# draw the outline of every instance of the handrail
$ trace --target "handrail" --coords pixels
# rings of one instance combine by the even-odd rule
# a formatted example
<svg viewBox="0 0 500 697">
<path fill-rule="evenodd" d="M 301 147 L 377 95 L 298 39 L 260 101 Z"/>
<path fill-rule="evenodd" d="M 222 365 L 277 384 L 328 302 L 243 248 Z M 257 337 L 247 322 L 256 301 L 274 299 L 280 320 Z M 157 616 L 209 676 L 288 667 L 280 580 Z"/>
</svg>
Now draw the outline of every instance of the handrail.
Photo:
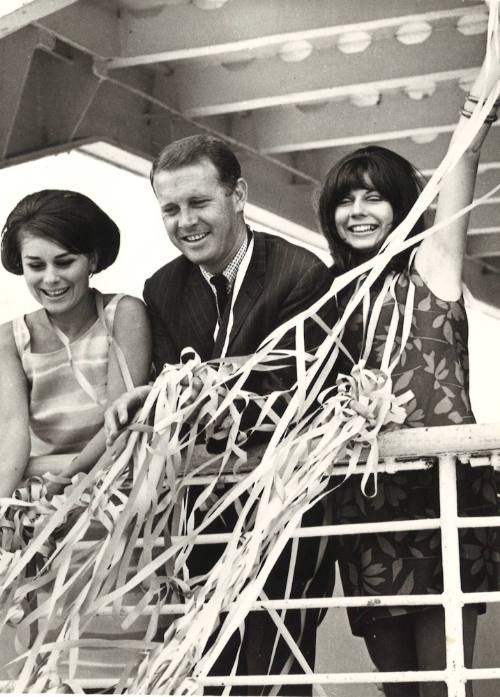
<svg viewBox="0 0 500 697">
<path fill-rule="evenodd" d="M 465 668 L 462 639 L 462 608 L 465 604 L 480 602 L 500 603 L 500 592 L 465 592 L 461 591 L 458 528 L 471 527 L 500 526 L 500 516 L 458 517 L 456 496 L 456 458 L 472 465 L 490 463 L 500 469 L 500 424 L 473 424 L 466 425 L 407 429 L 383 433 L 378 438 L 380 460 L 379 471 L 394 472 L 401 470 L 427 468 L 438 460 L 441 513 L 439 518 L 377 523 L 360 523 L 304 528 L 295 531 L 294 537 L 347 534 L 372 532 L 376 529 L 399 530 L 441 528 L 443 564 L 443 592 L 438 594 L 401 596 L 375 596 L 258 600 L 252 606 L 252 611 L 257 611 L 313 607 L 332 608 L 362 606 L 376 603 L 382 605 L 443 605 L 445 612 L 447 647 L 447 668 L 441 671 L 422 671 L 383 673 L 327 673 L 317 674 L 219 677 L 209 676 L 200 681 L 203 685 L 302 684 L 325 684 L 425 681 L 443 680 L 447 683 L 449 697 L 465 697 L 465 681 L 500 679 L 500 668 L 478 669 Z M 116 678 L 78 678 L 76 685 L 89 688 L 115 684 Z M 248 460 L 240 469 L 248 472 L 253 468 L 266 448 L 260 447 L 249 452 Z M 200 544 L 223 542 L 229 537 L 223 534 L 214 536 L 203 534 L 195 541 Z M 196 446 L 193 467 L 212 457 L 203 446 Z M 181 614 L 183 610 L 182 602 L 163 608 L 161 614 L 170 615 Z M 229 461 L 224 479 L 229 480 L 245 475 L 232 473 L 233 462 Z M 213 479 L 213 474 L 206 473 L 192 478 L 194 482 Z M 335 465 L 335 474 L 342 472 L 342 466 Z M 365 469 L 361 462 L 356 471 L 360 473 Z M 127 605 L 123 604 L 121 610 L 127 612 Z M 150 614 L 150 609 L 145 607 L 144 614 Z M 5 682 L 0 680 L 0 690 Z M 108 608 L 102 614 L 110 614 Z"/>
</svg>

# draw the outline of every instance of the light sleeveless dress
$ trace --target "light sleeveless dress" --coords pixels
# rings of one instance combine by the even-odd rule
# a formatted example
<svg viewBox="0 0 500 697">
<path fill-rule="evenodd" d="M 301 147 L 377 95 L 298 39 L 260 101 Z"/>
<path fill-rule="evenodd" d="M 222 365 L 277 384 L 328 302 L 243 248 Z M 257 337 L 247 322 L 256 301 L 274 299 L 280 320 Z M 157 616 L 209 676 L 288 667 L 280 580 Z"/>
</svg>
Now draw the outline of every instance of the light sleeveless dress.
<svg viewBox="0 0 500 697">
<path fill-rule="evenodd" d="M 17 348 L 30 389 L 30 415 L 31 457 L 78 453 L 103 426 L 103 416 L 106 403 L 107 374 L 110 348 L 113 343 L 113 324 L 117 306 L 123 294 L 114 295 L 105 307 L 102 293 L 94 290 L 98 315 L 94 324 L 80 336 L 69 343 L 63 335 L 59 337 L 67 343 L 59 349 L 46 353 L 32 353 L 31 348 L 31 339 L 25 317 L 19 317 L 13 320 L 13 332 Z"/>
<path fill-rule="evenodd" d="M 110 353 L 114 352 L 122 371 L 122 375 L 128 390 L 132 385 L 122 352 L 113 338 L 113 327 L 117 307 L 124 294 L 114 294 L 105 306 L 102 293 L 94 289 L 98 317 L 94 324 L 75 340 L 70 341 L 54 327 L 63 345 L 60 349 L 46 353 L 32 353 L 31 348 L 31 336 L 24 316 L 13 319 L 13 331 L 16 345 L 30 389 L 30 413 L 31 459 L 49 466 L 51 462 L 71 461 L 103 426 L 106 403 L 108 365 Z M 82 651 L 76 678 L 113 677 L 120 674 L 129 656 L 126 651 L 86 649 Z M 118 635 L 122 638 L 142 638 L 147 620 L 139 620 L 130 633 L 124 633 L 118 620 L 106 616 L 95 618 L 84 638 L 94 637 L 110 639 Z M 6 636 L 2 633 L 1 641 Z"/>
</svg>

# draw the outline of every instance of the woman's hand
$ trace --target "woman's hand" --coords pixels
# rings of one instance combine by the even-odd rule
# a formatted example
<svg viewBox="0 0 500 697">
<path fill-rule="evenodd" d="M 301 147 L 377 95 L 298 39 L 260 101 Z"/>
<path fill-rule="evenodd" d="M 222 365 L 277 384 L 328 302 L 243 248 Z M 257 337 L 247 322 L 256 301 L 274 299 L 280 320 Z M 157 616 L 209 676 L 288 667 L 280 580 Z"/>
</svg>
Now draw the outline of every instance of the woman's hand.
<svg viewBox="0 0 500 697">
<path fill-rule="evenodd" d="M 113 444 L 121 431 L 125 427 L 130 423 L 137 410 L 143 406 L 146 399 L 152 389 L 151 385 L 139 386 L 128 392 L 124 393 L 114 401 L 112 405 L 105 411 L 104 420 L 104 424 L 106 436 L 106 444 L 108 447 Z"/>
</svg>

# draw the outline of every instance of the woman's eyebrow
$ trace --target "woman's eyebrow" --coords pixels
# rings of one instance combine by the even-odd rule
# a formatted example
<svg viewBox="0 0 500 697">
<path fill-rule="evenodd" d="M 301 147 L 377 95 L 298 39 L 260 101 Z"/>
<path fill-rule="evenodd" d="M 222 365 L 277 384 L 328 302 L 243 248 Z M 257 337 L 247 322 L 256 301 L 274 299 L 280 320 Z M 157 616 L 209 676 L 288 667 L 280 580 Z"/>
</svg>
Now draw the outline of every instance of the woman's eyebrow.
<svg viewBox="0 0 500 697">
<path fill-rule="evenodd" d="M 73 256 L 73 252 L 65 252 L 55 256 L 54 258 L 57 259 L 65 258 L 69 256 Z M 41 259 L 41 257 L 37 255 L 33 255 L 27 254 L 22 256 L 24 256 L 24 258 L 32 260 L 37 260 Z"/>
</svg>

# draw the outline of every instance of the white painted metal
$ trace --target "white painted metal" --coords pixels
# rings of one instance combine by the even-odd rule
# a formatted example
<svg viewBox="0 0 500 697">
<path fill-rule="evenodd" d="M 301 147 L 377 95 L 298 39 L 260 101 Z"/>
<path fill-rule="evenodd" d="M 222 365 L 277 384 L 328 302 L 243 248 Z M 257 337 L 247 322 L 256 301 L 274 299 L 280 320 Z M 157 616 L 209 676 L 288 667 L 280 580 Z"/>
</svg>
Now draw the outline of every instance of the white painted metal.
<svg viewBox="0 0 500 697">
<path fill-rule="evenodd" d="M 230 42 L 208 44 L 153 52 L 147 51 L 150 38 L 145 32 L 141 38 L 136 37 L 141 29 L 133 15 L 128 18 L 129 33 L 135 35 L 132 46 L 125 45 L 124 53 L 134 54 L 108 59 L 108 66 L 113 69 L 162 62 L 170 62 L 212 57 L 218 57 L 221 61 L 229 54 L 233 60 L 237 59 L 237 54 L 257 51 L 262 56 L 262 49 L 273 48 L 276 53 L 283 44 L 298 41 L 316 42 L 337 37 L 353 32 L 367 31 L 376 40 L 379 35 L 386 36 L 389 30 L 410 22 L 424 22 L 438 23 L 444 20 L 451 21 L 478 12 L 476 7 L 461 7 L 447 10 L 437 10 L 416 14 L 409 14 L 362 22 L 332 25 L 249 38 L 239 38 Z M 146 52 L 142 54 L 137 52 L 141 42 Z M 166 32 L 163 40 L 168 43 Z"/>
<path fill-rule="evenodd" d="M 78 0 L 3 0 L 0 7 L 0 39 L 10 34 L 51 13 L 68 7 Z"/>
<path fill-rule="evenodd" d="M 500 592 L 463 593 L 461 589 L 458 532 L 460 528 L 500 526 L 500 516 L 459 517 L 457 509 L 456 478 L 456 457 L 465 462 L 471 461 L 471 466 L 492 463 L 499 464 L 500 438 L 500 424 L 423 428 L 383 433 L 379 438 L 381 454 L 385 456 L 383 467 L 387 473 L 401 470 L 429 468 L 429 460 L 407 458 L 438 455 L 438 461 L 433 465 L 439 467 L 441 517 L 437 519 L 424 519 L 383 523 L 365 523 L 304 528 L 297 530 L 292 537 L 304 537 L 394 530 L 441 529 L 444 589 L 442 594 L 319 598 L 276 600 L 260 599 L 251 606 L 254 611 L 275 611 L 281 609 L 360 607 L 376 604 L 383 606 L 400 605 L 443 605 L 445 614 L 447 666 L 443 671 L 397 672 L 387 673 L 340 673 L 284 675 L 219 677 L 206 677 L 200 681 L 205 685 L 272 685 L 303 684 L 326 685 L 355 683 L 364 684 L 379 682 L 447 681 L 449 697 L 465 697 L 465 681 L 500 679 L 500 667 L 485 669 L 466 669 L 464 665 L 462 610 L 464 603 L 500 602 Z M 198 537 L 196 544 L 220 543 L 229 540 L 229 535 L 204 535 Z M 180 615 L 184 609 L 183 604 L 173 604 L 162 609 L 163 615 Z M 84 687 L 105 686 L 103 681 L 82 680 L 79 685 Z M 152 610 L 148 607 L 144 614 L 150 614 Z M 107 608 L 102 614 L 110 614 Z"/>
</svg>

